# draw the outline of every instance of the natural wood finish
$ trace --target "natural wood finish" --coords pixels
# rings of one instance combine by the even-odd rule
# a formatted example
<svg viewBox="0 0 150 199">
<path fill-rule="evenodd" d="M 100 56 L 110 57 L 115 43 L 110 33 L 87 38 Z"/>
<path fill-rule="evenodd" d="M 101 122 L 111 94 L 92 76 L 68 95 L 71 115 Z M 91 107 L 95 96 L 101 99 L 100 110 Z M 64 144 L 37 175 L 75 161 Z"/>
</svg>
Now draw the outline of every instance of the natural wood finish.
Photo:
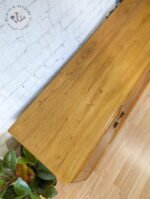
<svg viewBox="0 0 150 199">
<path fill-rule="evenodd" d="M 142 96 L 134 107 L 133 109 L 113 141 L 107 148 L 103 156 L 97 165 L 94 171 L 86 181 L 70 184 L 72 185 L 65 185 L 59 181 L 57 188 L 59 193 L 57 199 L 150 199 L 150 84 L 149 84 L 142 95 Z"/>
<path fill-rule="evenodd" d="M 57 177 L 67 183 L 74 181 L 84 167 L 90 155 L 100 141 L 104 134 L 111 124 L 120 109 L 121 106 L 125 104 L 138 81 L 143 74 L 145 70 L 149 70 L 150 56 L 150 0 L 125 0 L 120 6 L 104 24 L 97 31 L 72 59 L 65 66 L 48 86 L 20 117 L 10 130 L 11 134 L 14 136 L 45 164 Z"/>
<path fill-rule="evenodd" d="M 99 142 L 93 151 L 90 155 L 85 165 L 78 176 L 76 178 L 74 181 L 79 181 L 87 178 L 91 173 L 94 169 L 97 163 L 101 156 L 104 152 L 106 148 L 111 142 L 115 136 L 117 131 L 118 131 L 127 117 L 133 106 L 143 90 L 149 81 L 150 79 L 150 71 L 148 70 L 147 69 L 138 81 L 131 93 L 127 99 L 128 99 L 125 103 L 125 104 L 120 107 L 120 109 L 117 114 L 112 123 Z"/>
<path fill-rule="evenodd" d="M 59 182 L 57 188 L 59 193 L 56 199 L 122 199 L 150 199 L 150 121 L 150 84 L 149 84 L 142 95 L 142 96 L 132 111 L 119 132 L 112 143 L 106 150 L 102 158 L 98 164 L 94 171 L 88 180 L 81 182 L 75 183 L 67 186 Z M 5 136 L 0 138 L 0 156 L 4 155 L 1 152 L 5 149 L 4 153 L 6 153 L 5 145 L 3 141 L 5 137 L 6 143 L 9 137 L 6 133 Z M 13 147 L 15 143 L 12 145 L 9 144 L 9 147 Z"/>
</svg>

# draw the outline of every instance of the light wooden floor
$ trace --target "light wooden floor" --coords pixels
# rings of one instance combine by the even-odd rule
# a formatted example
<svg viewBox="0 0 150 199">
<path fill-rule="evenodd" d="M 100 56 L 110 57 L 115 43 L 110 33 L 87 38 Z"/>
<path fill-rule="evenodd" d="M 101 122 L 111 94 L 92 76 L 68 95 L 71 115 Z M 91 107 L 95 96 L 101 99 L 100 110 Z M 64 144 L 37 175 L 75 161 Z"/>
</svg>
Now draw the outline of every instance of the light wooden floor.
<svg viewBox="0 0 150 199">
<path fill-rule="evenodd" d="M 58 182 L 58 188 L 59 194 L 57 199 L 150 199 L 150 83 L 145 90 L 142 96 L 137 103 L 133 110 L 130 114 L 127 120 L 111 144 L 107 149 L 105 153 L 93 173 L 87 181 L 71 184 L 73 185 L 64 185 Z"/>
</svg>

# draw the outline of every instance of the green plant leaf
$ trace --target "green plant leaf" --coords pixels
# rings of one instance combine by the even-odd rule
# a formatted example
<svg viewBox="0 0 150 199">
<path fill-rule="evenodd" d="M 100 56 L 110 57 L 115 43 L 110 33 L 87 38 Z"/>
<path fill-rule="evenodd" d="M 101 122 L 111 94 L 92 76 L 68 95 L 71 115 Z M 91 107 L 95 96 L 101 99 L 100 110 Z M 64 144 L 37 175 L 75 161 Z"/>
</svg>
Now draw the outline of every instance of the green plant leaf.
<svg viewBox="0 0 150 199">
<path fill-rule="evenodd" d="M 38 177 L 44 180 L 49 181 L 55 181 L 56 178 L 55 177 L 52 173 L 45 173 L 41 171 L 38 171 Z"/>
<path fill-rule="evenodd" d="M 3 172 L 3 160 L 0 159 L 0 174 L 4 173 Z"/>
<path fill-rule="evenodd" d="M 23 150 L 24 146 L 22 144 L 20 147 L 20 155 L 21 157 L 25 157 Z"/>
<path fill-rule="evenodd" d="M 43 180 L 38 177 L 36 180 L 38 183 L 38 187 L 42 188 L 44 191 L 46 187 L 51 186 L 55 186 L 53 181 L 51 181 Z"/>
<path fill-rule="evenodd" d="M 2 177 L 7 181 L 9 181 L 9 179 L 15 178 L 15 172 L 11 169 L 7 168 L 3 168 L 3 172 Z"/>
<path fill-rule="evenodd" d="M 17 160 L 17 164 L 26 164 L 31 163 L 32 165 L 32 162 L 31 162 L 24 157 L 19 157 Z"/>
<path fill-rule="evenodd" d="M 50 172 L 49 171 L 47 167 L 43 165 L 39 160 L 38 162 L 38 169 L 46 173 Z"/>
<path fill-rule="evenodd" d="M 23 196 L 18 196 L 13 199 L 22 199 L 27 195 L 21 195 Z"/>
<path fill-rule="evenodd" d="M 16 168 L 16 155 L 15 151 L 10 151 L 6 153 L 3 159 L 3 166 L 10 169 L 15 170 Z"/>
<path fill-rule="evenodd" d="M 2 179 L 4 179 L 6 172 L 7 169 L 3 167 L 3 162 L 4 161 L 0 160 L 0 179 L 4 178 Z M 3 182 L 0 182 L 0 186 L 1 188 L 1 183 Z"/>
<path fill-rule="evenodd" d="M 14 183 L 14 188 L 15 192 L 18 196 L 27 195 L 31 194 L 31 190 L 28 184 L 20 178 Z"/>
<path fill-rule="evenodd" d="M 47 198 L 54 198 L 58 193 L 55 187 L 51 186 L 50 186 L 46 188 L 44 193 L 43 196 Z"/>
<path fill-rule="evenodd" d="M 8 186 L 8 187 L 2 197 L 4 199 L 13 199 L 17 196 L 14 190 L 13 186 Z"/>
<path fill-rule="evenodd" d="M 0 176 L 0 188 L 2 188 L 5 183 L 5 182 Z"/>
<path fill-rule="evenodd" d="M 54 186 L 56 185 L 57 181 L 56 177 L 39 161 L 27 150 L 23 147 L 22 147 L 21 151 L 21 155 L 22 156 L 17 159 L 16 157 L 16 153 L 13 151 L 7 152 L 2 161 L 0 158 L 0 199 L 30 199 L 40 199 L 40 195 L 43 196 L 48 199 L 55 197 L 57 194 L 57 192 Z M 7 188 L 5 183 L 6 181 L 9 185 Z M 2 191 L 3 189 L 3 193 L 1 193 Z M 15 179 L 18 178 L 18 180 Z"/>
<path fill-rule="evenodd" d="M 5 190 L 1 191 L 3 190 L 0 190 L 0 199 L 3 198 L 4 193 L 5 195 L 6 188 Z"/>
<path fill-rule="evenodd" d="M 23 153 L 26 160 L 31 163 L 36 164 L 38 161 L 28 150 L 23 147 L 22 150 Z"/>
<path fill-rule="evenodd" d="M 31 194 L 31 199 L 41 199 L 40 196 L 33 194 Z"/>
<path fill-rule="evenodd" d="M 38 162 L 38 168 L 37 173 L 38 177 L 44 180 L 53 182 L 55 185 L 57 182 L 56 178 L 53 173 L 48 170 L 41 162 Z"/>
</svg>

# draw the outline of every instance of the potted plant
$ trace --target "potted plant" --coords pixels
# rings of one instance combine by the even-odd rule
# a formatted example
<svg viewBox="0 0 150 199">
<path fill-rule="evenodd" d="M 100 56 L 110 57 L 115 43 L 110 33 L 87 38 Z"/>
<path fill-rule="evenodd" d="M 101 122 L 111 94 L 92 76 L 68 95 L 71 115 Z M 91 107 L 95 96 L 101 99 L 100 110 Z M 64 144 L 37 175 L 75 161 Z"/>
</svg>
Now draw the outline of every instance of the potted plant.
<svg viewBox="0 0 150 199">
<path fill-rule="evenodd" d="M 55 187 L 57 183 L 56 177 L 38 160 L 27 150 L 22 146 L 21 146 L 19 154 L 19 156 L 17 156 L 15 151 L 8 151 L 0 161 L 0 199 L 38 199 L 45 198 L 49 199 L 53 198 L 57 195 L 57 191 Z"/>
</svg>

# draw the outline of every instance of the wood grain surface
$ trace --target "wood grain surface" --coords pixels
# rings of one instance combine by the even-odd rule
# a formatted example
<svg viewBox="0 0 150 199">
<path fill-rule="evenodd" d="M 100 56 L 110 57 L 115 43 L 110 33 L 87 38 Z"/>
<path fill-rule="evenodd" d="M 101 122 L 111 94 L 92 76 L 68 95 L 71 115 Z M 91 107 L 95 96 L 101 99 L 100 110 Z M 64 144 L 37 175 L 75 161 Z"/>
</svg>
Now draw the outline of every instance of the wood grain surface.
<svg viewBox="0 0 150 199">
<path fill-rule="evenodd" d="M 104 154 L 91 176 L 85 181 L 80 182 L 69 185 L 65 185 L 59 181 L 57 188 L 59 193 L 57 199 L 150 199 L 150 84 L 149 84 L 127 119 L 111 144 L 107 148 Z"/>
<path fill-rule="evenodd" d="M 123 105 L 141 76 L 149 68 L 150 60 L 150 0 L 125 0 L 112 15 L 97 31 L 66 65 L 46 88 L 37 98 L 25 111 L 10 129 L 10 133 L 20 142 L 24 145 L 35 155 L 60 179 L 67 183 L 71 182 L 78 175 L 88 158 L 93 149 L 98 143 L 121 106 Z"/>
</svg>

